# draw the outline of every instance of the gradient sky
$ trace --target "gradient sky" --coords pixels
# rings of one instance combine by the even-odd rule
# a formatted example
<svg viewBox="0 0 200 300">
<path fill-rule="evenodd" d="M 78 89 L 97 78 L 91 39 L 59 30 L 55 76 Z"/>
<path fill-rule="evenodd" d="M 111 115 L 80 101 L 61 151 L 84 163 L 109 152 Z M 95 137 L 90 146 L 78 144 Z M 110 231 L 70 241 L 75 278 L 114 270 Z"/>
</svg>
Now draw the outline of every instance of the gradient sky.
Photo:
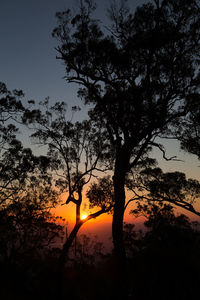
<svg viewBox="0 0 200 300">
<path fill-rule="evenodd" d="M 77 90 L 76 86 L 72 84 L 67 84 L 63 78 L 65 71 L 61 61 L 56 60 L 56 49 L 57 41 L 51 37 L 51 33 L 56 25 L 55 13 L 77 5 L 78 0 L 1 0 L 0 7 L 0 37 L 1 41 L 0 54 L 0 80 L 6 83 L 9 89 L 22 89 L 25 93 L 27 98 L 39 101 L 50 95 L 51 101 L 57 101 L 61 100 L 69 103 L 69 106 L 80 104 L 76 94 Z M 158 151 L 153 152 L 153 156 L 159 158 L 160 166 L 166 171 L 174 171 L 176 170 L 185 172 L 190 177 L 200 179 L 200 171 L 199 167 L 200 163 L 195 156 L 190 155 L 180 152 L 178 143 L 174 141 L 166 141 L 167 156 L 170 157 L 176 155 L 185 162 L 165 162 L 162 158 L 162 154 Z M 99 18 L 105 20 L 108 1 L 104 0 L 96 1 L 98 7 L 97 14 Z M 129 0 L 133 9 L 139 4 L 146 2 L 145 0 Z"/>
<path fill-rule="evenodd" d="M 56 60 L 56 51 L 57 41 L 50 36 L 56 24 L 55 12 L 62 11 L 70 7 L 76 7 L 78 0 L 1 0 L 0 9 L 0 38 L 1 42 L 0 53 L 0 80 L 6 83 L 9 89 L 22 89 L 25 93 L 27 98 L 40 101 L 49 95 L 53 102 L 61 100 L 69 103 L 69 106 L 81 104 L 76 94 L 77 86 L 71 84 L 67 84 L 63 77 L 65 73 L 64 67 L 60 60 Z M 172 171 L 176 169 L 187 173 L 189 177 L 199 178 L 199 163 L 195 156 L 185 154 L 179 151 L 178 143 L 173 141 L 166 142 L 168 157 L 176 155 L 181 159 L 185 161 L 184 163 L 165 162 L 162 158 L 162 154 L 156 151 L 154 155 L 160 158 L 161 166 L 167 170 Z M 97 16 L 105 21 L 106 15 L 106 8 L 109 2 L 105 0 L 97 0 Z M 147 1 L 143 0 L 129 0 L 130 5 L 133 9 L 138 5 Z M 84 106 L 81 105 L 84 114 Z"/>
<path fill-rule="evenodd" d="M 56 24 L 55 12 L 62 11 L 70 7 L 76 7 L 78 0 L 1 0 L 0 9 L 0 36 L 1 40 L 0 55 L 0 80 L 5 82 L 9 89 L 19 88 L 23 90 L 28 98 L 32 98 L 39 101 L 48 96 L 54 100 L 63 100 L 73 104 L 77 102 L 76 89 L 72 84 L 68 84 L 62 79 L 65 74 L 64 68 L 59 60 L 56 60 L 56 51 L 57 41 L 52 38 L 51 34 Z M 105 8 L 109 3 L 105 0 L 97 1 L 99 18 L 105 18 L 106 13 Z M 140 0 L 134 1 L 134 6 L 145 1 Z"/>
</svg>

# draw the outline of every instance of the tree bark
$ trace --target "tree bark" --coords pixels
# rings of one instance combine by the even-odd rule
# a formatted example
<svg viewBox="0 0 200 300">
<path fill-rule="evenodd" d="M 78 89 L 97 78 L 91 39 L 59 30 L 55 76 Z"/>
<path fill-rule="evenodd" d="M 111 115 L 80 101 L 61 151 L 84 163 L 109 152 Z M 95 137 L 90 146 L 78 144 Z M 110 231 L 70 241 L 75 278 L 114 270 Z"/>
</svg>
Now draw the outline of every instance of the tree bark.
<svg viewBox="0 0 200 300">
<path fill-rule="evenodd" d="M 70 249 L 75 238 L 82 224 L 82 222 L 78 222 L 80 223 L 76 224 L 69 236 L 65 243 L 64 244 L 59 258 L 58 265 L 58 270 L 60 271 L 64 268 L 68 258 L 69 249 Z"/>
<path fill-rule="evenodd" d="M 58 262 L 58 266 L 57 268 L 58 272 L 57 281 L 58 279 L 57 286 L 57 295 L 59 300 L 63 299 L 64 293 L 64 275 L 65 267 L 68 257 L 70 247 L 71 249 L 72 244 L 76 237 L 79 230 L 83 223 L 83 222 L 79 221 L 81 222 L 76 223 L 75 227 L 74 227 L 65 243 L 64 243 Z"/>
<path fill-rule="evenodd" d="M 68 258 L 69 249 L 71 248 L 72 244 L 75 239 L 80 228 L 83 224 L 84 223 L 80 218 L 80 209 L 82 201 L 82 188 L 80 188 L 78 192 L 79 197 L 78 200 L 75 200 L 76 208 L 76 222 L 74 227 L 66 241 L 63 246 L 59 259 L 58 264 L 58 268 L 59 272 L 64 270 L 66 262 Z"/>
<path fill-rule="evenodd" d="M 115 294 L 121 299 L 127 299 L 128 294 L 127 283 L 127 276 L 126 257 L 126 253 L 124 244 L 123 233 L 124 208 L 125 206 L 125 178 L 127 170 L 127 165 L 129 158 L 123 155 L 116 160 L 114 175 L 113 179 L 114 189 L 114 212 L 113 217 L 112 230 L 114 250 L 116 265 L 116 280 Z"/>
</svg>

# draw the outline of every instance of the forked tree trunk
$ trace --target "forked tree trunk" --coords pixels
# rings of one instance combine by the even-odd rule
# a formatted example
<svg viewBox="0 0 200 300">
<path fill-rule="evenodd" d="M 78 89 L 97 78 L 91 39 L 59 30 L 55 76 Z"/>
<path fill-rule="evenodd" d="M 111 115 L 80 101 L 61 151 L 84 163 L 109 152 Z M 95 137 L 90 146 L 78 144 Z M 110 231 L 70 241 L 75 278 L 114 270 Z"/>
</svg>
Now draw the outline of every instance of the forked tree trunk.
<svg viewBox="0 0 200 300">
<path fill-rule="evenodd" d="M 69 236 L 66 240 L 61 251 L 61 253 L 58 262 L 58 268 L 59 272 L 64 270 L 63 269 L 65 268 L 66 261 L 67 262 L 69 250 L 71 247 L 75 239 L 80 228 L 83 224 L 84 223 L 80 218 L 80 208 L 82 201 L 82 189 L 80 189 L 79 194 L 79 198 L 80 199 L 76 200 L 76 222 L 74 227 Z"/>
</svg>

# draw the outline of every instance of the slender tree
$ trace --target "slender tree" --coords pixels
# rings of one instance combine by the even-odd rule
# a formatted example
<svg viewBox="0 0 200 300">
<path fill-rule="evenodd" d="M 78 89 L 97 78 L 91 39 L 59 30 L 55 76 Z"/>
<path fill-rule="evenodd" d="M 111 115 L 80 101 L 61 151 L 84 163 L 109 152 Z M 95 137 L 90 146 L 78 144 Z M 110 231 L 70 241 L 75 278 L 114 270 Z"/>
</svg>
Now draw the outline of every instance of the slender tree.
<svg viewBox="0 0 200 300">
<path fill-rule="evenodd" d="M 112 230 L 114 247 L 118 266 L 118 287 L 122 285 L 122 295 L 127 294 L 125 270 L 126 256 L 123 241 L 123 221 L 125 201 L 125 178 L 128 172 L 137 165 L 141 158 L 152 146 L 159 147 L 163 152 L 163 147 L 154 141 L 156 137 L 167 133 L 171 122 L 186 114 L 187 108 L 186 102 L 190 102 L 198 93 L 199 85 L 199 55 L 200 41 L 199 30 L 200 26 L 199 13 L 199 0 L 182 1 L 164 0 L 150 2 L 140 7 L 133 14 L 123 3 L 118 9 L 116 5 L 110 5 L 109 14 L 111 23 L 105 26 L 96 19 L 94 19 L 92 14 L 95 8 L 91 1 L 81 2 L 79 11 L 75 15 L 69 10 L 57 14 L 58 25 L 52 34 L 60 41 L 57 49 L 59 57 L 66 66 L 66 81 L 83 85 L 78 94 L 88 103 L 93 105 L 90 111 L 90 117 L 101 125 L 105 130 L 104 136 L 109 140 L 114 159 L 114 174 L 113 178 L 114 190 L 114 209 Z"/>
<path fill-rule="evenodd" d="M 68 121 L 66 115 L 66 106 L 63 102 L 50 106 L 49 101 L 46 99 L 42 104 L 41 109 L 31 110 L 26 110 L 23 117 L 23 121 L 34 130 L 32 137 L 35 143 L 45 146 L 47 151 L 46 159 L 49 160 L 49 169 L 50 173 L 54 179 L 57 190 L 59 194 L 63 194 L 66 199 L 64 205 L 71 203 L 75 204 L 75 223 L 71 232 L 67 235 L 62 247 L 58 262 L 58 277 L 57 288 L 59 297 L 62 298 L 64 290 L 64 272 L 68 259 L 69 251 L 73 244 L 82 225 L 90 220 L 110 211 L 112 207 L 112 201 L 100 200 L 96 197 L 92 201 L 92 186 L 88 192 L 88 197 L 91 202 L 90 208 L 99 207 L 96 211 L 91 213 L 84 219 L 81 218 L 81 210 L 83 202 L 84 190 L 87 184 L 94 178 L 96 178 L 110 168 L 110 164 L 103 162 L 106 154 L 107 142 L 101 133 L 101 129 L 94 127 L 91 121 L 76 122 Z M 104 182 L 108 182 L 108 179 L 104 179 Z M 73 111 L 77 109 L 73 107 Z"/>
<path fill-rule="evenodd" d="M 48 100 L 42 103 L 43 111 L 39 110 L 25 111 L 23 119 L 26 123 L 34 129 L 32 136 L 36 143 L 47 147 L 47 160 L 49 160 L 49 167 L 55 182 L 55 185 L 59 193 L 64 195 L 66 199 L 64 204 L 74 203 L 76 209 L 75 224 L 71 232 L 64 243 L 59 260 L 59 269 L 63 270 L 67 261 L 69 250 L 73 243 L 79 230 L 83 224 L 90 220 L 110 211 L 112 205 L 111 201 L 100 201 L 96 198 L 92 200 L 91 196 L 92 192 L 88 196 L 91 202 L 90 207 L 99 207 L 100 209 L 90 214 L 84 219 L 81 218 L 81 209 L 83 201 L 84 189 L 86 185 L 90 182 L 92 178 L 96 178 L 110 168 L 109 164 L 102 163 L 106 146 L 105 139 L 102 137 L 101 130 L 93 126 L 91 121 L 75 122 L 67 121 L 66 116 L 66 105 L 63 103 L 57 103 L 50 107 Z M 108 178 L 103 180 L 108 183 Z"/>
</svg>

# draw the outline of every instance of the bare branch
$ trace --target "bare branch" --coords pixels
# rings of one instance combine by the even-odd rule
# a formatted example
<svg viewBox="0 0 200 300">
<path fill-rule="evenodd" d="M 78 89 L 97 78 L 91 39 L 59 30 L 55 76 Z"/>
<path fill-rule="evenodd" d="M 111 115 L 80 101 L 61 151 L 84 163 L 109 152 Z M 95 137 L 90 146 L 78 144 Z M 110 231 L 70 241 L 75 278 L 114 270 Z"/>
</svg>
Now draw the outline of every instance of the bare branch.
<svg viewBox="0 0 200 300">
<path fill-rule="evenodd" d="M 163 145 L 153 142 L 150 142 L 150 146 L 151 145 L 158 148 L 162 153 L 163 154 L 163 158 L 167 161 L 172 161 L 170 160 L 183 162 L 183 160 L 177 159 L 176 160 L 176 156 L 173 156 L 169 158 L 166 156 L 166 152 L 163 146 Z"/>
</svg>

